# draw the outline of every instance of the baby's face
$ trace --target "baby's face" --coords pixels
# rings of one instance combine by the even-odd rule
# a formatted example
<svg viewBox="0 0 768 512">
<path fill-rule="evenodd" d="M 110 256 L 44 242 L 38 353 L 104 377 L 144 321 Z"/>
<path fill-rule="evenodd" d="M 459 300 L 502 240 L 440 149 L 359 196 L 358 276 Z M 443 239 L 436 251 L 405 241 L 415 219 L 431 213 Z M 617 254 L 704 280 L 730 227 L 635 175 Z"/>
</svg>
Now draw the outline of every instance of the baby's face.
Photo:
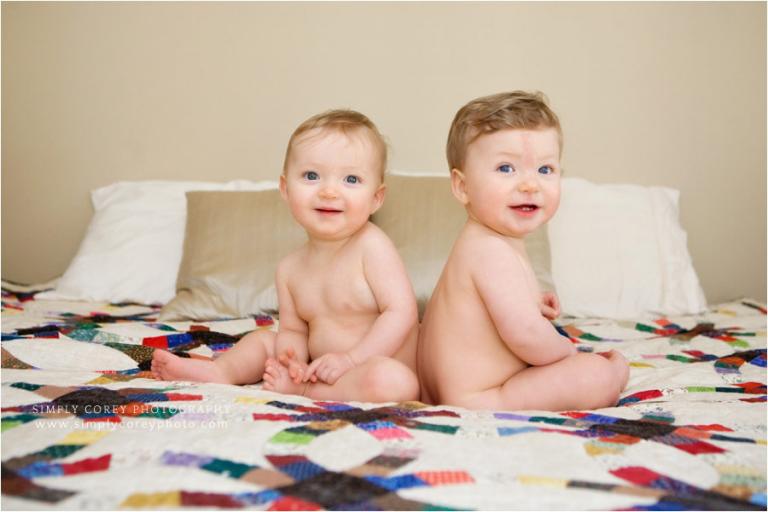
<svg viewBox="0 0 768 512">
<path fill-rule="evenodd" d="M 281 191 L 289 206 L 294 217 L 313 239 L 338 240 L 351 236 L 366 224 L 370 215 L 381 206 L 385 194 L 379 170 L 380 165 L 377 150 L 367 134 L 361 129 L 346 134 L 321 128 L 308 132 L 294 143 L 284 175 L 280 178 Z"/>
<path fill-rule="evenodd" d="M 479 222 L 506 236 L 523 237 L 548 221 L 558 208 L 560 197 L 560 170 L 559 156 L 560 150 L 557 131 L 553 128 L 537 130 L 508 129 L 481 136 L 468 146 L 463 170 L 464 198 L 469 215 Z"/>
</svg>

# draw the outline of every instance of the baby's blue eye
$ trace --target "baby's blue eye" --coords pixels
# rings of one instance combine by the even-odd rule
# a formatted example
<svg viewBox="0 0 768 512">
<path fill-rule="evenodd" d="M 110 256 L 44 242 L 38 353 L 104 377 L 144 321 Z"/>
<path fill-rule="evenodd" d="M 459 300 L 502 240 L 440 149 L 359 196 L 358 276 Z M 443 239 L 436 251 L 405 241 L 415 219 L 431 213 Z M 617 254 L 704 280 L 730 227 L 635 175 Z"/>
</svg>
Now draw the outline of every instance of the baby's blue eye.
<svg viewBox="0 0 768 512">
<path fill-rule="evenodd" d="M 360 182 L 360 180 L 357 176 L 351 175 L 349 175 L 344 178 L 344 180 L 345 182 L 351 184 L 356 184 Z"/>
<path fill-rule="evenodd" d="M 319 179 L 319 175 L 314 171 L 308 171 L 302 174 L 302 176 L 307 180 L 312 181 Z"/>
<path fill-rule="evenodd" d="M 514 168 L 511 165 L 507 164 L 503 164 L 497 168 L 497 171 L 503 173 L 510 173 L 514 172 Z"/>
<path fill-rule="evenodd" d="M 550 166 L 546 166 L 546 165 L 539 168 L 538 171 L 541 174 L 548 175 L 553 173 L 554 171 Z"/>
</svg>

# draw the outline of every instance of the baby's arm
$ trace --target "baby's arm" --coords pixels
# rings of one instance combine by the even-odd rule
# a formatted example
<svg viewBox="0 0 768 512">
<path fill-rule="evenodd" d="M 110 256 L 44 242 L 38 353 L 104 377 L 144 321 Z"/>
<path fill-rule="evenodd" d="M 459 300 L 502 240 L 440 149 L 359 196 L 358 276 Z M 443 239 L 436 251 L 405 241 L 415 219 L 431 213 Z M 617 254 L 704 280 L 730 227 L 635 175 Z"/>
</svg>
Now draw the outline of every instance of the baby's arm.
<svg viewBox="0 0 768 512">
<path fill-rule="evenodd" d="M 308 326 L 297 314 L 293 299 L 287 284 L 288 265 L 284 260 L 279 264 L 276 276 L 276 285 L 279 307 L 279 326 L 275 344 L 275 355 L 282 364 L 288 367 L 290 376 L 297 382 L 306 373 L 308 358 Z"/>
<path fill-rule="evenodd" d="M 359 343 L 345 353 L 328 353 L 313 361 L 309 367 L 309 373 L 314 374 L 327 383 L 332 384 L 348 370 L 364 362 L 373 356 L 392 356 L 404 342 L 418 321 L 418 313 L 414 293 L 404 265 L 396 249 L 386 235 L 381 234 L 368 242 L 364 252 L 363 263 L 365 277 L 376 300 L 380 313 L 370 329 Z"/>
<path fill-rule="evenodd" d="M 518 255 L 503 241 L 494 239 L 483 242 L 489 244 L 476 252 L 472 272 L 472 277 L 479 293 L 500 336 L 515 355 L 531 365 L 540 366 L 553 363 L 576 353 L 576 349 L 569 339 L 559 334 L 552 324 L 542 314 L 539 304 L 533 298 L 526 276 L 527 271 Z"/>
</svg>

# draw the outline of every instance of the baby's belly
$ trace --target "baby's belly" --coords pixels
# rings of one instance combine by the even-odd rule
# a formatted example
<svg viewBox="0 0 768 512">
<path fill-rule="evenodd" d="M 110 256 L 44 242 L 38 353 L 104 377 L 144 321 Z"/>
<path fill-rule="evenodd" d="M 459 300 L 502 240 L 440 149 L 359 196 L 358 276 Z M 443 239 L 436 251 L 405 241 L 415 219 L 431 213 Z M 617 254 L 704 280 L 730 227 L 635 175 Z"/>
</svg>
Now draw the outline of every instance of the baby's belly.
<svg viewBox="0 0 768 512">
<path fill-rule="evenodd" d="M 354 317 L 348 317 L 342 322 L 330 320 L 330 317 L 316 319 L 309 324 L 309 332 L 308 347 L 310 359 L 315 359 L 328 352 L 344 352 L 350 350 L 360 342 L 368 332 L 376 319 L 376 315 L 361 315 Z"/>
</svg>

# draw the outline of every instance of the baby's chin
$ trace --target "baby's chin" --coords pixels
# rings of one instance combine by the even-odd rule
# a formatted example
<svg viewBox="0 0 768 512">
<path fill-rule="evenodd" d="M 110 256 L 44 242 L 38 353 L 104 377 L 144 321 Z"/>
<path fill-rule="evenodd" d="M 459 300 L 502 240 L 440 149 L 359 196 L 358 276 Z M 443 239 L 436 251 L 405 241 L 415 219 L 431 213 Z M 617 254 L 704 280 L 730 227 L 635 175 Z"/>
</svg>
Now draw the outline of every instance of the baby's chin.
<svg viewBox="0 0 768 512">
<path fill-rule="evenodd" d="M 341 229 L 329 230 L 316 229 L 315 227 L 311 227 L 303 226 L 309 238 L 313 240 L 331 242 L 344 240 L 350 238 L 362 229 L 369 222 L 367 221 L 359 225 L 347 226 Z"/>
</svg>

